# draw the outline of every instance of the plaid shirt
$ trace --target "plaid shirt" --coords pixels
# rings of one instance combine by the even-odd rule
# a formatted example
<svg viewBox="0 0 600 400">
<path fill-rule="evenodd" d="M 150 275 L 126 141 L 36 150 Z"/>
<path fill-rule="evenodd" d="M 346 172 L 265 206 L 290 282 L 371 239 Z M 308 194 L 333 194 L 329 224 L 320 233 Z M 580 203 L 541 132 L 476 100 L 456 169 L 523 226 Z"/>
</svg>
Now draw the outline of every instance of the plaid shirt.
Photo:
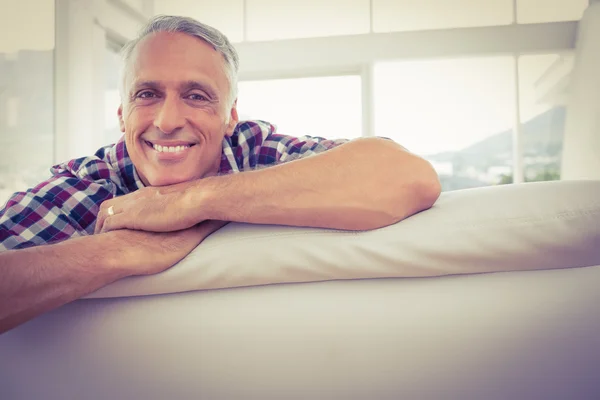
<svg viewBox="0 0 600 400">
<path fill-rule="evenodd" d="M 115 144 L 99 149 L 94 156 L 75 159 L 51 168 L 52 177 L 29 190 L 13 194 L 0 213 L 0 250 L 23 248 L 60 241 L 74 237 L 93 234 L 96 219 L 100 204 L 106 200 L 133 192 L 144 186 L 139 177 L 126 149 L 124 138 Z M 347 142 L 347 139 L 327 140 L 323 138 L 303 136 L 299 138 L 277 134 L 273 125 L 262 121 L 246 121 L 238 124 L 232 136 L 224 138 L 220 166 L 220 174 L 234 173 L 290 161 L 319 153 Z"/>
</svg>

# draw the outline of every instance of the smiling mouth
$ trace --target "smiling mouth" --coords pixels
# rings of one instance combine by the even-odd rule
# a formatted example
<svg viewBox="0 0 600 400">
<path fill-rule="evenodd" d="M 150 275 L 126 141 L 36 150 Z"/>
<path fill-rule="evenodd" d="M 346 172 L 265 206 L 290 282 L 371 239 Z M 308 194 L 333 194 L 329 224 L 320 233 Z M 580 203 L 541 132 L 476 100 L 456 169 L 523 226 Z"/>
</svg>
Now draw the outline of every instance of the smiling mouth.
<svg viewBox="0 0 600 400">
<path fill-rule="evenodd" d="M 184 145 L 170 146 L 163 146 L 153 143 L 149 141 L 145 140 L 145 143 L 150 147 L 157 152 L 162 153 L 179 153 L 185 151 L 190 148 L 196 145 L 192 143 Z"/>
</svg>

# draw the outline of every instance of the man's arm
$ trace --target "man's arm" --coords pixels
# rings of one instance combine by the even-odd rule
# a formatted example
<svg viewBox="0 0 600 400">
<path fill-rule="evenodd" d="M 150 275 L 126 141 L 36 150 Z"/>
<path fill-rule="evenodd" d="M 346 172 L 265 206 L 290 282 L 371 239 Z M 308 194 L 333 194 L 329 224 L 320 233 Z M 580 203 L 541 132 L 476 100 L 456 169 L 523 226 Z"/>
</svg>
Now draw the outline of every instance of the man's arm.
<svg viewBox="0 0 600 400">
<path fill-rule="evenodd" d="M 377 138 L 355 140 L 319 154 L 264 169 L 213 177 L 166 187 L 151 187 L 104 202 L 98 215 L 97 232 L 125 228 L 153 231 L 167 231 L 184 228 L 206 219 L 214 219 L 261 224 L 272 224 L 354 230 L 369 230 L 392 224 L 432 206 L 440 195 L 440 185 L 436 172 L 427 161 L 407 151 L 395 142 Z M 107 215 L 110 206 L 115 215 Z"/>
<path fill-rule="evenodd" d="M 207 221 L 192 228 L 183 231 L 164 233 L 157 233 L 123 230 L 103 234 L 70 239 L 59 243 L 34 247 L 25 249 L 0 252 L 0 334 L 41 314 L 68 303 L 126 276 L 152 274 L 160 272 L 172 266 L 184 257 L 199 244 L 202 240 L 225 224 L 220 221 Z"/>
<path fill-rule="evenodd" d="M 371 138 L 356 140 L 317 155 L 268 168 L 245 173 L 207 178 L 196 182 L 195 190 L 189 191 L 188 200 L 191 210 L 200 198 L 195 219 L 217 218 L 248 223 L 292 225 L 352 230 L 368 230 L 390 225 L 418 212 L 431 207 L 439 197 L 440 185 L 436 172 L 427 161 L 406 151 L 399 144 L 383 139 Z"/>
</svg>

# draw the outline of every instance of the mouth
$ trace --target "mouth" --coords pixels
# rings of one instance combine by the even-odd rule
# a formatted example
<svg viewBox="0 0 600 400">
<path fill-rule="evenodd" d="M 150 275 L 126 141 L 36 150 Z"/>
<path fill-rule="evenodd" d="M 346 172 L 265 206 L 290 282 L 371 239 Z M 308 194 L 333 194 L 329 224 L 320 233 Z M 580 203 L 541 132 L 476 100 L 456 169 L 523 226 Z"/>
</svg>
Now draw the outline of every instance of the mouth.
<svg viewBox="0 0 600 400">
<path fill-rule="evenodd" d="M 188 150 L 192 147 L 196 145 L 195 143 L 185 143 L 181 142 L 169 144 L 163 143 L 162 145 L 148 141 L 149 140 L 144 140 L 145 144 L 151 148 L 158 153 L 165 153 L 169 154 L 171 153 L 176 154 L 180 154 Z"/>
</svg>

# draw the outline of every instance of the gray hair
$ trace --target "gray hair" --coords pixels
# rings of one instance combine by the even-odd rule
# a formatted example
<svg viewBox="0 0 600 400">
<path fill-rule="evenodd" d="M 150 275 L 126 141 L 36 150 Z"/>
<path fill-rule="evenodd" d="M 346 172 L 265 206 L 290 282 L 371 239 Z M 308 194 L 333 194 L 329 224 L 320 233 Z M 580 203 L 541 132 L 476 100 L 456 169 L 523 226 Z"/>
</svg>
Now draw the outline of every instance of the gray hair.
<svg viewBox="0 0 600 400">
<path fill-rule="evenodd" d="M 150 19 L 147 23 L 140 31 L 137 37 L 129 42 L 122 48 L 121 53 L 123 61 L 123 68 L 121 81 L 122 91 L 122 95 L 124 94 L 125 76 L 125 71 L 132 53 L 139 42 L 147 36 L 154 33 L 163 32 L 182 33 L 199 39 L 211 45 L 217 52 L 221 53 L 225 62 L 225 71 L 229 81 L 230 90 L 229 97 L 229 105 L 231 105 L 237 96 L 237 77 L 239 66 L 239 58 L 237 52 L 226 36 L 218 30 L 189 17 L 160 15 Z"/>
</svg>

